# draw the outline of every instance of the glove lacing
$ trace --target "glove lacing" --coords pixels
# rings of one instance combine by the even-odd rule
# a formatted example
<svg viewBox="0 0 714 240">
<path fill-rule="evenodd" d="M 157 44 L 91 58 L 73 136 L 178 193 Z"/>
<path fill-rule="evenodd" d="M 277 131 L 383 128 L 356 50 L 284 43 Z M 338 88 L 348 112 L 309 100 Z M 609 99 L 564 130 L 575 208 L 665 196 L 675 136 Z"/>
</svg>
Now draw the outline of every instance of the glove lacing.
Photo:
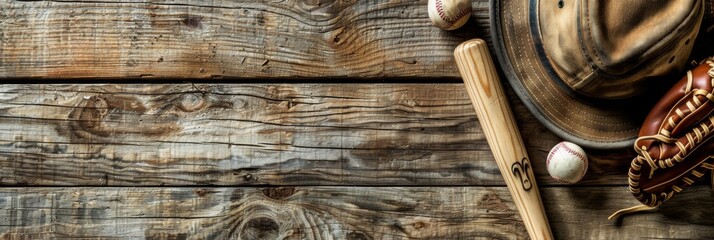
<svg viewBox="0 0 714 240">
<path fill-rule="evenodd" d="M 690 150 L 692 150 L 702 142 L 709 138 L 711 133 L 714 132 L 714 120 L 714 116 L 710 115 L 707 120 L 701 123 L 690 132 L 686 133 L 687 145 L 670 136 L 671 133 L 665 129 L 661 129 L 659 133 L 655 135 L 645 136 L 639 137 L 635 142 L 635 150 L 638 155 L 632 163 L 631 167 L 639 172 L 643 161 L 649 165 L 650 169 L 649 178 L 651 178 L 655 170 L 662 168 L 674 167 L 675 162 L 681 162 L 688 155 Z M 654 160 L 650 155 L 646 146 L 637 147 L 637 143 L 644 140 L 653 140 L 658 141 L 662 144 L 673 144 L 680 150 L 677 154 L 671 158 Z M 685 104 L 692 114 L 699 107 L 704 104 L 699 98 L 702 96 L 707 100 L 714 103 L 714 94 L 708 91 L 700 89 L 695 89 L 691 100 Z M 624 209 L 617 211 L 607 218 L 610 220 L 619 217 L 620 215 L 655 209 L 663 202 L 653 200 L 650 206 L 644 204 Z M 628 170 L 630 190 L 634 193 L 639 193 L 640 190 L 634 188 L 639 180 L 640 175 L 634 175 Z M 707 73 L 712 79 L 711 85 L 714 86 L 714 61 L 710 58 L 705 61 L 710 67 Z M 691 71 L 687 71 L 687 76 L 688 82 L 685 89 L 685 94 L 691 92 L 693 77 Z M 673 116 L 666 120 L 672 130 L 677 124 Z M 680 110 L 676 108 L 675 112 L 681 121 L 687 116 Z M 714 169 L 714 165 L 707 163 L 702 163 L 703 168 Z M 704 175 L 694 170 L 691 172 L 698 177 Z M 683 189 L 673 185 L 673 190 L 678 192 Z M 689 184 L 693 184 L 692 180 L 685 177 L 684 180 Z M 665 200 L 671 197 L 672 193 L 663 195 Z M 714 159 L 714 156 L 709 157 Z"/>
</svg>

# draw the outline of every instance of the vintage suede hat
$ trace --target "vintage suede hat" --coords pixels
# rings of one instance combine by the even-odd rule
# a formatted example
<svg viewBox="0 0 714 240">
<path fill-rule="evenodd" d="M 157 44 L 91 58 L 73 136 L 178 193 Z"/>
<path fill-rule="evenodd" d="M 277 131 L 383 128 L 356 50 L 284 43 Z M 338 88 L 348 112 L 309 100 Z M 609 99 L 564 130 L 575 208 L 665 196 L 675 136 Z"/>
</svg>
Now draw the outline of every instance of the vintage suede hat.
<svg viewBox="0 0 714 240">
<path fill-rule="evenodd" d="M 513 89 L 535 117 L 549 129 L 562 138 L 588 148 L 601 149 L 613 149 L 631 147 L 647 113 L 662 92 L 654 93 L 649 90 L 656 86 L 668 88 L 674 83 L 671 76 L 679 74 L 687 63 L 704 14 L 704 3 L 699 0 L 661 0 L 647 1 L 633 0 L 611 1 L 560 0 L 491 0 L 491 26 L 494 45 L 500 65 Z"/>
</svg>

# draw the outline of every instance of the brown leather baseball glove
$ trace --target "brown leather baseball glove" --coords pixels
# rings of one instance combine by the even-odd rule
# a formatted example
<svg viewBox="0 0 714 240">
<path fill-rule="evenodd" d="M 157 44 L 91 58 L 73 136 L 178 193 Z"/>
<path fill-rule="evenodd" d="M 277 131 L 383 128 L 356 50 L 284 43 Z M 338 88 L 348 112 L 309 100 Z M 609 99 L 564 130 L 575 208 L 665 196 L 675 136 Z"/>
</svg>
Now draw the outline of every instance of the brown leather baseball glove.
<svg viewBox="0 0 714 240">
<path fill-rule="evenodd" d="M 633 159 L 629 172 L 629 183 L 632 194 L 641 202 L 650 207 L 658 206 L 671 197 L 675 193 L 679 192 L 701 178 L 706 170 L 714 169 L 714 162 L 711 156 L 714 152 L 714 141 L 711 140 L 714 135 L 714 96 L 712 92 L 714 88 L 714 59 L 709 59 L 692 70 L 670 90 L 666 94 L 655 106 L 645 120 L 634 146 L 638 156 Z"/>
<path fill-rule="evenodd" d="M 714 133 L 714 79 L 714 58 L 710 58 L 692 70 L 671 89 L 664 96 L 654 107 L 645 120 L 634 146 L 637 156 L 633 159 L 629 172 L 629 188 L 632 193 L 643 205 L 621 210 L 612 215 L 610 219 L 615 218 L 620 215 L 655 208 L 671 197 L 701 178 L 706 170 L 714 169 L 714 141 L 712 137 Z"/>
</svg>

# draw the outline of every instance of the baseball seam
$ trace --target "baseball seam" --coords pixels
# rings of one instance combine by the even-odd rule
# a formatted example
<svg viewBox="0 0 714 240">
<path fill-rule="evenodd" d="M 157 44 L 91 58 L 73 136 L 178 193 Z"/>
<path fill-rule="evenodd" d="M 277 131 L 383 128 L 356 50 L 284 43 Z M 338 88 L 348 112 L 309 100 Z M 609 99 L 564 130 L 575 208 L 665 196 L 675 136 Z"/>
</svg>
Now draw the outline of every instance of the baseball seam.
<svg viewBox="0 0 714 240">
<path fill-rule="evenodd" d="M 570 148 L 564 143 L 559 143 L 551 150 L 546 160 L 546 166 L 550 166 L 550 161 L 558 150 L 562 148 L 567 152 L 575 156 L 585 165 L 581 170 L 579 176 L 583 177 L 584 176 L 587 169 L 587 163 L 585 160 L 585 156 L 580 153 Z M 563 180 L 556 176 L 550 176 L 560 182 L 567 183 L 572 183 Z"/>
<path fill-rule="evenodd" d="M 586 171 L 588 166 L 587 167 L 586 157 L 581 153 L 574 150 L 570 148 L 564 143 L 562 143 L 563 147 L 568 153 L 572 154 L 578 158 L 584 165 L 583 169 L 582 167 L 581 170 L 581 174 L 580 172 L 581 180 L 583 176 L 584 177 Z"/>
<path fill-rule="evenodd" d="M 572 183 L 561 179 L 560 177 L 556 176 L 550 176 L 553 178 L 557 181 L 563 183 L 570 184 Z"/>
<path fill-rule="evenodd" d="M 444 28 L 449 28 L 453 26 L 456 22 L 457 21 L 468 14 L 467 8 L 461 9 L 461 11 L 455 16 L 450 18 L 446 16 L 446 15 L 443 8 L 443 4 L 441 0 L 436 0 L 435 5 L 437 12 L 442 20 L 446 21 L 447 23 L 446 27 Z"/>
<path fill-rule="evenodd" d="M 566 144 L 562 144 L 564 149 L 568 152 L 574 155 L 580 159 L 580 160 L 584 162 L 585 160 L 585 156 L 578 152 L 573 149 L 569 148 Z"/>
</svg>

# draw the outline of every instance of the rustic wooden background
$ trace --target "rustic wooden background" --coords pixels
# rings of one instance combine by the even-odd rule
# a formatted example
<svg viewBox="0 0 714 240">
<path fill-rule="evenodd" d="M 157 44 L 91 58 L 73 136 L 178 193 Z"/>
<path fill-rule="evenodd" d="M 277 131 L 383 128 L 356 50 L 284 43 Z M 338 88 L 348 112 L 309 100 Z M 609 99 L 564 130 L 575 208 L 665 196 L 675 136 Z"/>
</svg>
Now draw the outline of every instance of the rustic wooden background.
<svg viewBox="0 0 714 240">
<path fill-rule="evenodd" d="M 5 79 L 0 91 L 0 239 L 45 239 L 50 238 L 243 239 L 523 239 L 528 237 L 490 153 L 452 59 L 452 49 L 462 41 L 477 37 L 489 39 L 487 0 L 473 1 L 474 13 L 465 28 L 449 33 L 430 26 L 425 0 L 357 1 L 286 0 L 282 1 L 182 0 L 0 1 L 0 76 Z M 638 203 L 626 190 L 626 172 L 632 152 L 589 152 L 591 160 L 586 178 L 575 186 L 564 186 L 550 179 L 544 169 L 545 155 L 560 140 L 535 120 L 509 89 L 509 96 L 533 162 L 547 212 L 557 239 L 705 238 L 714 236 L 712 190 L 702 184 L 685 191 L 656 211 L 609 222 L 606 217 L 615 211 Z"/>
</svg>

